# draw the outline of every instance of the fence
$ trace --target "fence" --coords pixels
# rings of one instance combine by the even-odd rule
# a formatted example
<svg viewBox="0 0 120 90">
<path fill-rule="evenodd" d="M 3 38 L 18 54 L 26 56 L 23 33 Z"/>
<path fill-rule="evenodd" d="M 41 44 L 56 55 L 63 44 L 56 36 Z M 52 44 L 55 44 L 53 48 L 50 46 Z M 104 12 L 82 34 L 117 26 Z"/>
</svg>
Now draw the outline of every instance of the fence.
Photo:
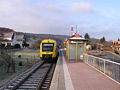
<svg viewBox="0 0 120 90">
<path fill-rule="evenodd" d="M 119 83 L 120 83 L 120 63 L 118 63 L 111 61 L 107 59 L 104 59 L 90 55 L 86 54 L 84 56 L 84 62 L 91 65 L 97 69 L 102 72 L 106 75 L 113 79 Z"/>
</svg>

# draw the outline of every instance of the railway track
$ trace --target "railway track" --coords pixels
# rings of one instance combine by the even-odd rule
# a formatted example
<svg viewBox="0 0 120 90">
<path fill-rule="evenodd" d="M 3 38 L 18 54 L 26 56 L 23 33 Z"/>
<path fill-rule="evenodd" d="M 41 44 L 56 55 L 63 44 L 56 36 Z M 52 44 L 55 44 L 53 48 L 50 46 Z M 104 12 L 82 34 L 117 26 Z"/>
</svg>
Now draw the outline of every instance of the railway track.
<svg viewBox="0 0 120 90">
<path fill-rule="evenodd" d="M 55 66 L 55 63 L 50 63 L 38 62 L 38 63 L 34 65 L 29 69 L 18 76 L 2 87 L 1 86 L 0 90 L 48 90 L 50 85 L 51 81 Z"/>
</svg>

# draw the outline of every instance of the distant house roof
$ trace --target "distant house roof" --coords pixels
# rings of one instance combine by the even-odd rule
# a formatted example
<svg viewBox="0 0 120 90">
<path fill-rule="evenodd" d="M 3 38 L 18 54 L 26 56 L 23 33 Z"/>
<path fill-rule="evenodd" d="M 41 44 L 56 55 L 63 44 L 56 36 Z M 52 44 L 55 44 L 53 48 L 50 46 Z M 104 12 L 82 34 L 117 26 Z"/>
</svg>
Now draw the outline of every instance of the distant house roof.
<svg viewBox="0 0 120 90">
<path fill-rule="evenodd" d="M 0 33 L 4 33 L 15 32 L 14 30 L 8 28 L 4 28 L 0 27 Z"/>
<path fill-rule="evenodd" d="M 111 43 L 114 45 L 120 45 L 120 41 L 115 41 Z"/>
<path fill-rule="evenodd" d="M 14 34 L 15 32 L 15 31 L 11 29 L 5 28 L 0 28 L 0 35 L 3 42 L 8 41 L 6 42 L 11 41 L 12 41 L 13 32 Z"/>
</svg>

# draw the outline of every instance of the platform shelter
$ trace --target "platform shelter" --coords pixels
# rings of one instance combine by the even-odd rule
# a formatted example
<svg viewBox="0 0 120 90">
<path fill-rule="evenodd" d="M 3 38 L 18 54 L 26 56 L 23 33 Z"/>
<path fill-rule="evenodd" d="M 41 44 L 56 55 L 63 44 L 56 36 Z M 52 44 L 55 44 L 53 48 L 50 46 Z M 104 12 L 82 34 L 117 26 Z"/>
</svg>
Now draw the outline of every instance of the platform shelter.
<svg viewBox="0 0 120 90">
<path fill-rule="evenodd" d="M 82 57 L 85 52 L 86 54 L 86 43 L 87 41 L 84 37 L 83 39 L 80 35 L 77 35 L 73 36 L 67 40 L 66 47 L 66 55 L 69 61 L 70 60 L 77 60 L 75 61 L 81 60 Z"/>
</svg>

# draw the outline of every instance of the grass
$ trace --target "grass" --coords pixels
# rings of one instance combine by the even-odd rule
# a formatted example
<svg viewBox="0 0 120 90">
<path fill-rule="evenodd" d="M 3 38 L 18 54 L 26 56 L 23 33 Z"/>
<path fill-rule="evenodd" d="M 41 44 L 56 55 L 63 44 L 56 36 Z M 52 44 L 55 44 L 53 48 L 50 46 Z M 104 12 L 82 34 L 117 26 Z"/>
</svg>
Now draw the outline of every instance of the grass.
<svg viewBox="0 0 120 90">
<path fill-rule="evenodd" d="M 0 80 L 3 80 L 7 77 L 13 74 L 11 73 L 7 73 L 6 75 L 6 68 L 7 67 L 4 66 L 0 67 Z"/>
<path fill-rule="evenodd" d="M 11 72 L 9 73 L 6 72 L 7 68 L 6 66 L 1 66 L 0 69 L 0 83 L 1 85 L 2 81 L 6 81 L 5 82 L 10 80 L 8 78 L 15 74 L 19 72 L 19 73 L 22 72 L 33 65 L 34 64 L 40 60 L 38 56 L 39 56 L 39 50 L 25 49 L 23 50 L 21 50 L 11 54 L 13 59 L 15 62 L 15 66 L 16 72 L 14 73 Z M 19 64 L 22 63 L 22 65 Z M 19 57 L 20 56 L 22 57 Z"/>
</svg>

